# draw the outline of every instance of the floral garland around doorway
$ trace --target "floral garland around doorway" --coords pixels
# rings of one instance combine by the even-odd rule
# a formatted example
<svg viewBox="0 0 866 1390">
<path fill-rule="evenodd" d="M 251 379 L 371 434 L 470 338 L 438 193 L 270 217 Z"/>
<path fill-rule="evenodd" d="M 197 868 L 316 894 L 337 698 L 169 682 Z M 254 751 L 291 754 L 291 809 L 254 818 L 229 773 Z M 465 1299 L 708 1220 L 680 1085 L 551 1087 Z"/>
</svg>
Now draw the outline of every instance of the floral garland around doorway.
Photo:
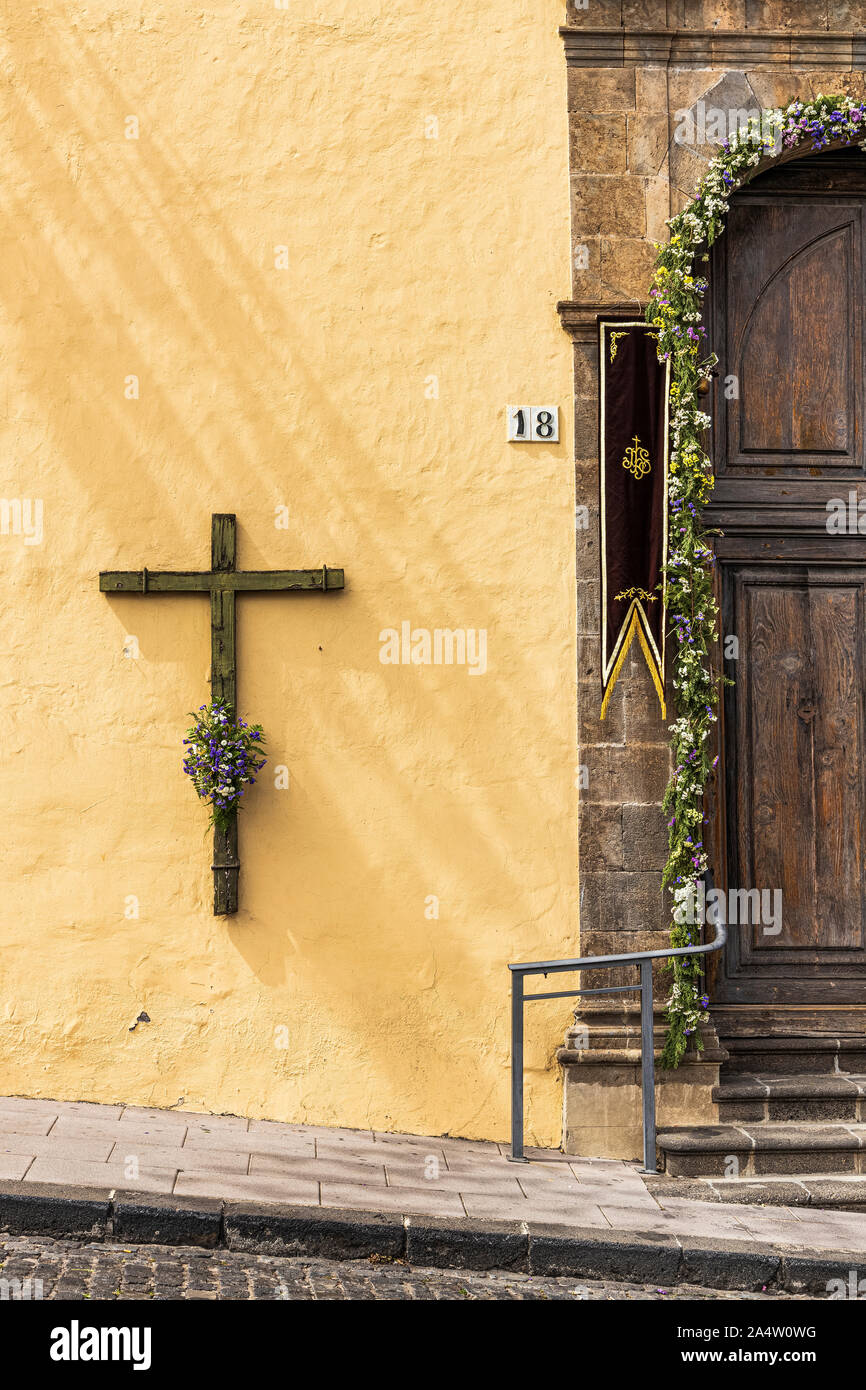
<svg viewBox="0 0 866 1390">
<path fill-rule="evenodd" d="M 845 95 L 818 95 L 813 102 L 792 101 L 787 107 L 765 110 L 723 142 L 719 153 L 712 159 L 691 203 L 668 222 L 671 240 L 659 250 L 645 318 L 659 329 L 659 357 L 671 361 L 671 441 L 668 500 L 669 516 L 669 552 L 667 568 L 667 609 L 674 643 L 673 674 L 677 719 L 670 727 L 674 767 L 664 798 L 669 843 L 663 883 L 673 890 L 672 946 L 697 944 L 701 927 L 688 907 L 697 900 L 697 883 L 709 864 L 704 843 L 704 794 L 719 758 L 713 758 L 711 734 L 724 678 L 714 672 L 709 654 L 719 635 L 710 534 L 700 516 L 714 484 L 712 465 L 702 440 L 711 418 L 698 407 L 698 387 L 719 361 L 706 347 L 701 319 L 707 280 L 696 268 L 696 262 L 707 263 L 709 249 L 723 231 L 731 193 L 750 179 L 757 165 L 805 143 L 817 152 L 836 142 L 848 145 L 866 139 L 866 105 Z M 698 1025 L 708 1020 L 708 997 L 700 992 L 700 957 L 679 957 L 670 962 L 673 978 L 667 1009 L 668 1026 L 662 1065 L 676 1068 L 691 1044 L 702 1049 Z"/>
</svg>

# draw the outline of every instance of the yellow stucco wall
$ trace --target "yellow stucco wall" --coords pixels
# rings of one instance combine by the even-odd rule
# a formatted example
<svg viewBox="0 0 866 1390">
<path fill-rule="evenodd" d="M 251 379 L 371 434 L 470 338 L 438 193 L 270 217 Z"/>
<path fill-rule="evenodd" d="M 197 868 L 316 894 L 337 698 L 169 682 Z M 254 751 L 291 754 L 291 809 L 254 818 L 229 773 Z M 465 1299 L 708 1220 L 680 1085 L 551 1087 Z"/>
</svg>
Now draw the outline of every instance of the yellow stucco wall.
<svg viewBox="0 0 866 1390">
<path fill-rule="evenodd" d="M 6 9 L 2 34 L 1 498 L 43 501 L 42 543 L 0 534 L 3 862 L 0 986 L 0 1092 L 184 1107 L 338 1125 L 504 1138 L 508 1113 L 508 960 L 572 953 L 577 943 L 571 352 L 554 307 L 569 291 L 567 129 L 560 7 L 547 0 L 362 1 L 94 4 Z M 241 912 L 214 919 L 206 814 L 179 768 L 187 712 L 208 698 L 209 624 L 204 598 L 105 598 L 96 587 L 100 569 L 207 567 L 211 511 L 237 512 L 241 567 L 345 566 L 344 595 L 239 600 L 239 709 L 266 726 L 271 763 L 241 820 Z M 489 670 L 381 665 L 379 632 L 401 625 L 487 629 Z M 539 1142 L 559 1142 L 560 1089 L 553 1057 L 569 1008 L 536 1005 L 530 1027 L 530 1131 Z M 503 407 L 522 400 L 561 406 L 559 445 L 507 445 Z M 275 789 L 273 770 L 288 766 L 290 789 Z"/>
</svg>

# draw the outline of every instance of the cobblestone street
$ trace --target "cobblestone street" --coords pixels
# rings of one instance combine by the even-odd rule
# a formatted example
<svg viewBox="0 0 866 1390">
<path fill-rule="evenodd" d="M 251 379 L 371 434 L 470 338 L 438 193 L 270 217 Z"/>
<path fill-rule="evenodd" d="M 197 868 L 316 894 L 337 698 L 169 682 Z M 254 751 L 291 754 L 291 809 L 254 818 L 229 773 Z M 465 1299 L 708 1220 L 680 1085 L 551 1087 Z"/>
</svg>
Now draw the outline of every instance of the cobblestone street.
<svg viewBox="0 0 866 1390">
<path fill-rule="evenodd" d="M 28 1296 L 59 1300 L 402 1300 L 679 1300 L 706 1299 L 795 1301 L 792 1295 L 738 1293 L 681 1286 L 674 1288 L 557 1278 L 548 1279 L 508 1273 L 487 1273 L 411 1268 L 404 1264 L 275 1257 L 187 1247 L 155 1246 L 135 1247 L 44 1238 L 8 1236 L 0 1239 L 0 1298 Z"/>
</svg>

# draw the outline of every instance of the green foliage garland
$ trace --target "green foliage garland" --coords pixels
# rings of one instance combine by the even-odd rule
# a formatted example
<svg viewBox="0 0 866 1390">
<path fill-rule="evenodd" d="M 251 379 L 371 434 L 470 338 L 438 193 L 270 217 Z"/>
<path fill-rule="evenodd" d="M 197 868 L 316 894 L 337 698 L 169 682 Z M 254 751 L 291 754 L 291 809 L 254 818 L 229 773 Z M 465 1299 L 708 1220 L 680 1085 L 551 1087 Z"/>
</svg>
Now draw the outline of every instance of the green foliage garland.
<svg viewBox="0 0 866 1390">
<path fill-rule="evenodd" d="M 698 944 L 701 924 L 685 920 L 708 861 L 703 841 L 704 793 L 719 758 L 712 758 L 712 727 L 716 720 L 722 678 L 713 672 L 709 651 L 718 638 L 718 609 L 714 596 L 712 548 L 700 515 L 713 487 L 712 464 L 702 441 L 711 419 L 698 407 L 697 384 L 711 373 L 719 359 L 706 349 L 701 318 L 707 279 L 695 270 L 696 261 L 707 263 L 710 248 L 724 229 L 730 195 L 753 175 L 758 164 L 806 142 L 816 151 L 834 142 L 850 144 L 866 136 L 866 106 L 845 95 L 819 96 L 810 104 L 794 100 L 787 107 L 766 110 L 726 140 L 710 164 L 691 204 L 669 221 L 670 241 L 659 249 L 646 317 L 659 331 L 659 356 L 671 362 L 671 453 L 669 491 L 669 552 L 666 570 L 668 615 L 674 640 L 673 677 L 677 718 L 670 727 L 675 766 L 662 804 L 668 820 L 669 852 L 662 880 L 674 896 L 672 946 Z M 668 1028 L 662 1065 L 676 1068 L 691 1043 L 700 1050 L 699 1024 L 708 1020 L 708 997 L 700 992 L 701 957 L 685 957 L 670 961 L 673 978 L 667 1009 Z"/>
</svg>

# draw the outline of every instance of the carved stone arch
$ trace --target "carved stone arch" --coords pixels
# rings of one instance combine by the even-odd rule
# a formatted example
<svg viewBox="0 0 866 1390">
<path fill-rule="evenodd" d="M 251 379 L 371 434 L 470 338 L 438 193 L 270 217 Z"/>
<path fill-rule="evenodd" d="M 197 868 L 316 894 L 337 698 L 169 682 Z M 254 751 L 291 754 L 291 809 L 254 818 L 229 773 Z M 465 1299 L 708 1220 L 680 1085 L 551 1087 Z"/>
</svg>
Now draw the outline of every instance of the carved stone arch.
<svg viewBox="0 0 866 1390">
<path fill-rule="evenodd" d="M 689 107 L 671 112 L 673 130 L 669 150 L 670 184 L 686 205 L 692 201 L 700 181 L 707 172 L 711 161 L 721 148 L 721 141 L 716 139 L 688 139 L 689 129 L 698 137 L 702 131 L 711 133 L 714 127 L 710 114 L 716 110 L 725 114 L 729 133 L 743 124 L 741 117 L 748 115 L 753 116 L 766 127 L 774 108 L 763 105 L 745 71 L 731 70 L 706 89 Z M 749 183 L 770 169 L 792 161 L 814 156 L 814 152 L 807 144 L 765 155 L 749 177 Z M 843 140 L 829 142 L 822 154 L 846 147 Z M 793 82 L 788 100 L 808 99 L 797 91 L 797 83 Z"/>
<path fill-rule="evenodd" d="M 700 137 L 715 133 L 717 123 L 712 117 L 715 112 L 725 113 L 726 135 L 742 123 L 739 117 L 746 113 L 760 117 L 765 109 L 743 71 L 731 70 L 706 89 L 689 107 L 675 109 L 671 114 L 673 129 L 669 150 L 670 185 L 686 202 L 690 201 L 713 156 L 719 152 L 721 140 Z"/>
</svg>

